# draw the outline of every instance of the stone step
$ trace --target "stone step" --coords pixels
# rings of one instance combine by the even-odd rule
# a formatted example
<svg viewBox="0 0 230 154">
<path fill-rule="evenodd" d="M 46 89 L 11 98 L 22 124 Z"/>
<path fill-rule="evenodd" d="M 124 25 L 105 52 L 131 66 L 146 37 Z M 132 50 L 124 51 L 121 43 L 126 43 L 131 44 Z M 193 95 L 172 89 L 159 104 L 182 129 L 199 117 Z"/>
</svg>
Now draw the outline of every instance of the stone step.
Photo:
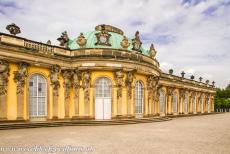
<svg viewBox="0 0 230 154">
<path fill-rule="evenodd" d="M 115 120 L 101 121 L 89 120 L 85 120 L 61 121 L 43 122 L 34 122 L 16 123 L 1 123 L 0 126 L 0 130 L 15 129 L 32 128 L 51 127 L 71 126 L 97 126 L 116 125 L 122 125 L 131 124 L 146 123 L 157 122 L 161 122 L 171 120 L 171 118 L 166 117 L 163 117 L 159 118 L 151 118 L 133 119 Z"/>
</svg>

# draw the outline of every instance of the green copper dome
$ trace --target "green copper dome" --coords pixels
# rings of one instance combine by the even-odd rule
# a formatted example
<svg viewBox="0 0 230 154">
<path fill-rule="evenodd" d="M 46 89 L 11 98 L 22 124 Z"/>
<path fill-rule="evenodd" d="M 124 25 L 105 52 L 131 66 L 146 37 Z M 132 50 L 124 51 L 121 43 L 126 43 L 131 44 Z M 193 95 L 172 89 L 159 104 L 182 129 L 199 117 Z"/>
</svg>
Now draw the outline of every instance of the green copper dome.
<svg viewBox="0 0 230 154">
<path fill-rule="evenodd" d="M 130 43 L 129 47 L 126 49 L 124 49 L 121 45 L 121 43 L 124 38 L 124 36 L 118 33 L 114 32 L 108 31 L 108 34 L 110 34 L 109 40 L 108 41 L 110 45 L 111 46 L 106 45 L 102 45 L 96 44 L 98 40 L 96 34 L 102 32 L 100 31 L 96 30 L 94 31 L 83 33 L 83 35 L 87 41 L 85 45 L 84 44 L 84 48 L 100 48 L 117 49 L 126 50 L 131 52 L 133 48 L 132 41 L 132 40 L 128 38 L 128 42 Z M 77 41 L 78 37 L 74 39 L 73 40 L 69 39 L 68 44 L 69 49 L 73 50 L 82 48 L 78 45 Z M 149 56 L 149 50 L 144 49 L 141 45 L 140 50 L 140 52 L 145 55 Z"/>
</svg>

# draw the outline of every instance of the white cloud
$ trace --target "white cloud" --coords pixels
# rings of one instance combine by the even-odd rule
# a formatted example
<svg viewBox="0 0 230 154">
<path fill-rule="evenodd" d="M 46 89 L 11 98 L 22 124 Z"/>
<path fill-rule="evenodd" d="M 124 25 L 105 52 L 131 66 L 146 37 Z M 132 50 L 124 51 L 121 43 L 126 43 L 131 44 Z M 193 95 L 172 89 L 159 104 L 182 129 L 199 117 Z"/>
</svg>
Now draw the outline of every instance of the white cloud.
<svg viewBox="0 0 230 154">
<path fill-rule="evenodd" d="M 155 43 L 155 46 L 158 51 L 157 56 L 163 70 L 167 73 L 170 68 L 174 69 L 175 74 L 179 75 L 182 70 L 186 71 L 186 75 L 194 74 L 197 80 L 201 76 L 206 79 L 215 80 L 218 86 L 224 87 L 230 75 L 229 69 L 230 63 L 230 42 L 230 0 L 213 0 L 207 1 L 191 0 L 190 4 L 181 5 L 182 1 L 174 0 L 167 1 L 157 0 L 102 0 L 98 1 L 94 0 L 86 0 L 82 1 L 70 0 L 65 1 L 59 0 L 54 1 L 48 0 L 24 0 L 16 1 L 0 0 L 0 31 L 6 32 L 5 27 L 8 24 L 14 22 L 20 26 L 22 30 L 20 36 L 39 41 L 45 42 L 50 39 L 54 44 L 58 44 L 56 38 L 66 29 L 72 38 L 78 36 L 80 32 L 89 31 L 93 30 L 97 24 L 110 24 L 118 27 L 124 30 L 126 36 L 133 37 L 136 30 L 139 30 L 143 39 L 144 46 L 149 47 L 150 43 Z M 211 14 L 207 14 L 201 13 L 209 8 L 214 6 L 218 8 Z M 7 7 L 2 4 L 13 2 L 16 6 Z"/>
</svg>

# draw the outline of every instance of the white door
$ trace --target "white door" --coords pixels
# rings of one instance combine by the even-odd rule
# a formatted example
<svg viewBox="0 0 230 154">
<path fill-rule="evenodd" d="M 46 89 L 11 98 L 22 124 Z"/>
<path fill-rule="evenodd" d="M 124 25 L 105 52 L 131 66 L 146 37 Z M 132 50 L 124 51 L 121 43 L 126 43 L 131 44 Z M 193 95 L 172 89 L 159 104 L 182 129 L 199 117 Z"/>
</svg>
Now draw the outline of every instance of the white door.
<svg viewBox="0 0 230 154">
<path fill-rule="evenodd" d="M 96 81 L 95 94 L 96 94 L 95 99 L 95 119 L 100 120 L 107 119 L 111 119 L 111 83 L 108 79 L 103 77 L 104 78 L 101 78 Z"/>
<path fill-rule="evenodd" d="M 46 81 L 42 75 L 36 74 L 29 79 L 29 114 L 30 118 L 45 118 L 47 115 L 47 85 Z"/>
</svg>

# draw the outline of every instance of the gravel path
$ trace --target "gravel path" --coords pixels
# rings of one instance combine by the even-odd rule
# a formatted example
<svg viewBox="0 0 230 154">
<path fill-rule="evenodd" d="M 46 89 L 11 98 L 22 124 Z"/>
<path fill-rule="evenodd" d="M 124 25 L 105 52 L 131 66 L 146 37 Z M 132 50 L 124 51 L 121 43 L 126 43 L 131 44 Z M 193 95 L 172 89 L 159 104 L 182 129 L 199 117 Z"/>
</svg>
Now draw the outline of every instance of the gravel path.
<svg viewBox="0 0 230 154">
<path fill-rule="evenodd" d="M 221 114 L 178 118 L 165 122 L 140 124 L 111 126 L 71 126 L 65 127 L 43 128 L 12 130 L 0 130 L 0 153 L 18 153 L 22 154 L 23 152 L 6 152 L 1 151 L 1 147 L 27 147 L 32 148 L 36 146 L 47 150 L 51 150 L 55 153 L 66 153 L 64 152 L 55 152 L 55 150 L 64 150 L 57 148 L 64 147 L 70 150 L 74 147 L 84 151 L 84 152 L 70 152 L 71 153 L 81 153 L 114 154 L 153 154 L 158 153 L 193 154 L 230 154 L 230 113 Z M 44 152 L 24 152 L 25 153 L 46 153 Z M 94 152 L 85 152 L 88 148 Z"/>
</svg>

